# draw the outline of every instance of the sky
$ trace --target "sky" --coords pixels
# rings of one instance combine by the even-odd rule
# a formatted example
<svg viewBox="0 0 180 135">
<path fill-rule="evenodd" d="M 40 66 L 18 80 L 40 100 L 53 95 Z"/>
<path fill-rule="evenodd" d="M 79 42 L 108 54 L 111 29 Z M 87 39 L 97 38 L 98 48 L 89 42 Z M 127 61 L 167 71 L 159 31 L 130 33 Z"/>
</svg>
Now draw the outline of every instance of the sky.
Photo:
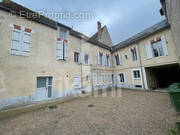
<svg viewBox="0 0 180 135">
<path fill-rule="evenodd" d="M 77 31 L 82 33 L 88 36 L 92 36 L 93 34 L 97 32 L 97 21 L 101 21 L 102 25 L 106 25 L 112 39 L 114 45 L 118 44 L 118 43 L 127 39 L 128 38 L 157 23 L 164 19 L 164 17 L 160 16 L 159 10 L 161 7 L 159 0 L 13 0 L 13 1 L 22 5 L 34 11 L 38 12 L 72 28 Z"/>
</svg>

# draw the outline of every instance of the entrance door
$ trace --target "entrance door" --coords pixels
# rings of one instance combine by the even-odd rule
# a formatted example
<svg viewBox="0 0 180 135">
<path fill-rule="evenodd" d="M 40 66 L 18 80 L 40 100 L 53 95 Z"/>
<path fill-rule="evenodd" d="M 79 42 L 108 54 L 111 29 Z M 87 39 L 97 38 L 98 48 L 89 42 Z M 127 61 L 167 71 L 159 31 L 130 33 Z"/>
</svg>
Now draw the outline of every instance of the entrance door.
<svg viewBox="0 0 180 135">
<path fill-rule="evenodd" d="M 36 93 L 36 97 L 38 101 L 44 100 L 50 98 L 52 94 L 52 77 L 37 77 L 37 86 Z"/>
</svg>

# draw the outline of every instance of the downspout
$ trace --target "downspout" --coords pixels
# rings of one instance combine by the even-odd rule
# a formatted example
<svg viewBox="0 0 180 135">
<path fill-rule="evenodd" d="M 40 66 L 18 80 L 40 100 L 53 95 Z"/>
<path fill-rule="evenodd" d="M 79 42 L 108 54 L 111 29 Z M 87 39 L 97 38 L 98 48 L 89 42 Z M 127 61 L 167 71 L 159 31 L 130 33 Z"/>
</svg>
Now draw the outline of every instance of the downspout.
<svg viewBox="0 0 180 135">
<path fill-rule="evenodd" d="M 83 72 L 82 74 L 83 70 L 83 69 L 82 65 L 83 67 L 82 61 L 80 65 L 81 67 L 80 71 L 81 69 L 81 91 L 82 93 L 83 85 Z M 80 43 L 80 58 L 81 58 L 82 44 L 82 40 L 83 38 L 81 34 Z"/>
<path fill-rule="evenodd" d="M 138 53 L 140 64 L 141 72 L 143 83 L 143 89 L 145 89 L 145 83 L 143 69 L 141 55 L 139 45 L 136 41 L 136 44 L 138 49 Z"/>
</svg>

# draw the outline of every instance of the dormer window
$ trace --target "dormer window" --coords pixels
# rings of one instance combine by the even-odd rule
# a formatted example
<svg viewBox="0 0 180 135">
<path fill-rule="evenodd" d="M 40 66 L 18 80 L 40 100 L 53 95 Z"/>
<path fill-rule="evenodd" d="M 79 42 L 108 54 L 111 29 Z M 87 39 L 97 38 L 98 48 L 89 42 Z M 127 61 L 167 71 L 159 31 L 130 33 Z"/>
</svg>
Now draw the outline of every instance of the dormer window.
<svg viewBox="0 0 180 135">
<path fill-rule="evenodd" d="M 62 28 L 60 28 L 60 37 L 63 41 L 66 40 L 67 40 L 67 30 L 66 30 Z"/>
</svg>

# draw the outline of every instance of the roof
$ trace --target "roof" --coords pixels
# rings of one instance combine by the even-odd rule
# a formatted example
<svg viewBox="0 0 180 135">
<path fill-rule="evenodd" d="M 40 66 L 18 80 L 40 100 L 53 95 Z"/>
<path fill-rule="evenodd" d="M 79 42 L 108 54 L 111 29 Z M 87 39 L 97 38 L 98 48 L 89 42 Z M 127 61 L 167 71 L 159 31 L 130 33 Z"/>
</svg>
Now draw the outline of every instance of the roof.
<svg viewBox="0 0 180 135">
<path fill-rule="evenodd" d="M 0 2 L 0 9 L 4 10 L 8 12 L 10 12 L 16 15 L 20 16 L 20 12 L 23 11 L 26 13 L 32 13 L 38 14 L 39 17 L 37 18 L 29 18 L 25 16 L 24 16 L 25 18 L 35 22 L 40 23 L 54 29 L 57 29 L 58 27 L 59 26 L 64 28 L 70 31 L 70 34 L 75 37 L 85 40 L 88 42 L 101 47 L 107 49 L 111 51 L 115 51 L 122 48 L 127 46 L 152 34 L 155 32 L 156 32 L 170 26 L 167 21 L 168 20 L 164 20 L 159 23 L 154 25 L 147 29 L 139 33 L 124 41 L 112 47 L 112 48 L 105 44 L 101 43 L 96 40 L 98 35 L 98 33 L 96 33 L 90 38 L 87 36 L 79 32 L 78 32 L 67 26 L 53 20 L 44 16 L 40 15 L 37 13 L 31 10 L 16 3 L 9 0 L 4 0 L 4 2 Z M 105 25 L 102 29 L 103 32 Z"/>
<path fill-rule="evenodd" d="M 137 34 L 122 42 L 121 42 L 113 47 L 112 50 L 113 52 L 117 50 L 125 47 L 131 45 L 131 44 L 136 42 L 152 34 L 161 30 L 170 26 L 168 22 L 166 21 L 168 20 L 164 20 L 152 26 Z"/>
<path fill-rule="evenodd" d="M 98 41 L 98 32 L 97 32 L 90 38 L 90 41 L 94 42 L 92 41 Z M 105 26 L 101 28 L 102 33 L 104 31 L 102 30 L 106 27 Z"/>
<path fill-rule="evenodd" d="M 19 16 L 24 17 L 29 20 L 45 25 L 51 28 L 56 29 L 58 28 L 58 26 L 62 27 L 68 30 L 70 30 L 70 34 L 78 38 L 86 40 L 89 42 L 90 42 L 89 40 L 90 38 L 83 34 L 74 30 L 71 28 L 67 26 L 55 21 L 51 19 L 41 15 L 36 12 L 33 11 L 16 3 L 9 0 L 4 0 L 4 2 L 0 2 L 0 9 L 1 9 L 16 15 Z M 92 44 L 102 47 L 106 49 L 111 50 L 111 48 L 104 44 L 100 43 L 96 41 L 91 42 Z M 23 16 L 19 13 L 21 13 L 22 10 L 24 15 L 28 13 L 28 14 L 32 14 L 34 13 L 38 15 L 38 17 L 36 18 L 31 17 Z"/>
</svg>

